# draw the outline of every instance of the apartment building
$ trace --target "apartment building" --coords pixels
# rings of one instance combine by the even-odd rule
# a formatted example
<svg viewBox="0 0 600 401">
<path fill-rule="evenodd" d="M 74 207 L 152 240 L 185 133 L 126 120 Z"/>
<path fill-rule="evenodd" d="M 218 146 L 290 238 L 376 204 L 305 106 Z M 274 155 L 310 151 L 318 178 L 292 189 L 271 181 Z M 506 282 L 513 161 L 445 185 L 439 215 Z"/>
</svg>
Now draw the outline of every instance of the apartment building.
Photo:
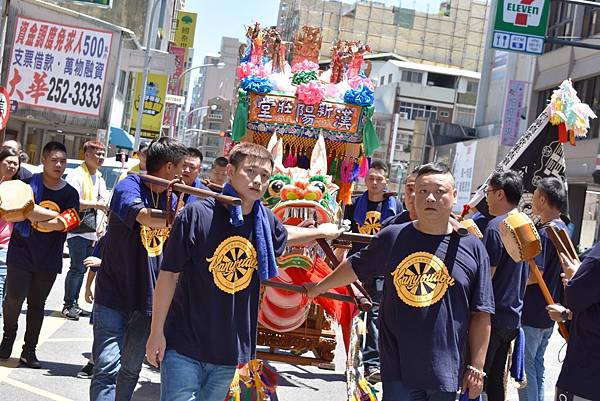
<svg viewBox="0 0 600 401">
<path fill-rule="evenodd" d="M 321 27 L 323 39 L 321 49 L 321 57 L 329 58 L 331 44 L 337 40 L 359 40 L 370 45 L 373 53 L 393 53 L 405 57 L 414 62 L 444 66 L 450 66 L 473 71 L 480 71 L 482 61 L 488 4 L 487 0 L 455 0 L 442 2 L 440 8 L 426 11 L 417 11 L 411 8 L 388 6 L 381 2 L 367 1 L 357 1 L 353 3 L 333 0 L 281 0 L 278 17 L 278 26 L 285 41 L 293 42 L 295 33 L 303 26 L 308 25 Z"/>
</svg>

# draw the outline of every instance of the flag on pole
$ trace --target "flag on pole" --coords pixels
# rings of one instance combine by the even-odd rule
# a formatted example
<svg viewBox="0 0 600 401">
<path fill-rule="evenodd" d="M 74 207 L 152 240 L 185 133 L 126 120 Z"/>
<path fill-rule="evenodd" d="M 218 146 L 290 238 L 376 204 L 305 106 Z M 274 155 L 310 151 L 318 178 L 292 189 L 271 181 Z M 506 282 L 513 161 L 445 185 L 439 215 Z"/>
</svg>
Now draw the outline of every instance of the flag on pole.
<svg viewBox="0 0 600 401">
<path fill-rule="evenodd" d="M 494 172 L 510 170 L 517 171 L 523 178 L 523 195 L 518 208 L 529 215 L 531 211 L 531 203 L 538 181 L 547 177 L 556 177 L 566 183 L 565 171 L 566 167 L 564 156 L 563 143 L 568 142 L 575 146 L 575 137 L 585 137 L 589 124 L 589 119 L 597 117 L 590 108 L 578 98 L 570 80 L 565 80 L 553 94 L 549 104 L 529 127 L 485 181 L 478 189 L 464 208 L 463 216 L 467 214 L 470 208 L 474 207 L 481 211 L 488 211 L 485 193 L 489 180 Z"/>
</svg>

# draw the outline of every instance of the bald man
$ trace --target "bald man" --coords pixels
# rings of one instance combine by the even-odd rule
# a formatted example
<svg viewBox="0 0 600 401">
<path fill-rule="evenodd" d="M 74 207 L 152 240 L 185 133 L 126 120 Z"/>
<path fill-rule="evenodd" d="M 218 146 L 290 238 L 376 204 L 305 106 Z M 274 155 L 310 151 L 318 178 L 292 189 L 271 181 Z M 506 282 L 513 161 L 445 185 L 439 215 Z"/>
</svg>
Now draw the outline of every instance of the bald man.
<svg viewBox="0 0 600 401">
<path fill-rule="evenodd" d="M 17 141 L 13 140 L 7 140 L 2 143 L 2 148 L 11 148 L 13 149 L 20 155 L 22 152 L 21 144 Z M 32 177 L 32 173 L 28 170 L 26 169 L 22 166 L 20 166 L 17 176 L 18 179 L 23 180 Z"/>
</svg>

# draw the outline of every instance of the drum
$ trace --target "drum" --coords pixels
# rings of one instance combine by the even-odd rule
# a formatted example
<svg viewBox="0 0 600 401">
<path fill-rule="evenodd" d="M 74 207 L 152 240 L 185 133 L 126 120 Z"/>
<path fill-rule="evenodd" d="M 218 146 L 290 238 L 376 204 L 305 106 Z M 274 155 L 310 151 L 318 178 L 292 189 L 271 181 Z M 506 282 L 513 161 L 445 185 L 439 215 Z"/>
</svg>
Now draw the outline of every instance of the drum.
<svg viewBox="0 0 600 401">
<path fill-rule="evenodd" d="M 479 228 L 475 223 L 473 219 L 465 219 L 460 222 L 462 226 L 468 230 L 468 231 L 479 239 L 481 240 L 483 239 L 483 235 Z"/>
<path fill-rule="evenodd" d="M 519 212 L 515 212 L 508 215 L 499 226 L 499 230 L 501 238 L 507 252 L 515 262 L 518 262 L 531 260 L 542 251 L 541 241 L 538 233 L 532 221 L 525 213 Z"/>
<path fill-rule="evenodd" d="M 25 220 L 28 213 L 32 211 L 34 207 L 34 195 L 30 186 L 22 181 L 16 180 L 11 180 L 9 181 L 5 181 L 0 184 L 0 218 L 10 222 L 17 222 Z"/>
</svg>

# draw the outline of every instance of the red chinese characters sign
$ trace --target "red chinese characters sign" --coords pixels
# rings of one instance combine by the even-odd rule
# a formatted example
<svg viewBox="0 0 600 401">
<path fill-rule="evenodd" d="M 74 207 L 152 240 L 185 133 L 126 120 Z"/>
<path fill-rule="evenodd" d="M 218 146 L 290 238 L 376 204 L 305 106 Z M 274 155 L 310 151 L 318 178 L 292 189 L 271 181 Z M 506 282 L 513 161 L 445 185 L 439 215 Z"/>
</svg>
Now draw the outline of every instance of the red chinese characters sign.
<svg viewBox="0 0 600 401">
<path fill-rule="evenodd" d="M 75 27 L 22 17 L 18 17 L 16 26 L 9 70 L 8 88 L 10 96 L 20 103 L 41 107 L 94 116 L 99 116 L 101 107 L 112 38 L 112 32 Z"/>
<path fill-rule="evenodd" d="M 308 105 L 298 102 L 295 97 L 276 95 L 263 95 L 252 93 L 250 97 L 249 114 L 249 128 L 258 131 L 264 131 L 283 130 L 307 136 L 315 136 L 320 132 L 324 133 L 326 139 L 338 140 L 352 142 L 359 142 L 362 138 L 361 125 L 362 107 L 354 105 L 328 102 L 324 101 L 316 105 Z M 337 138 L 328 138 L 336 135 L 342 135 Z"/>
</svg>

